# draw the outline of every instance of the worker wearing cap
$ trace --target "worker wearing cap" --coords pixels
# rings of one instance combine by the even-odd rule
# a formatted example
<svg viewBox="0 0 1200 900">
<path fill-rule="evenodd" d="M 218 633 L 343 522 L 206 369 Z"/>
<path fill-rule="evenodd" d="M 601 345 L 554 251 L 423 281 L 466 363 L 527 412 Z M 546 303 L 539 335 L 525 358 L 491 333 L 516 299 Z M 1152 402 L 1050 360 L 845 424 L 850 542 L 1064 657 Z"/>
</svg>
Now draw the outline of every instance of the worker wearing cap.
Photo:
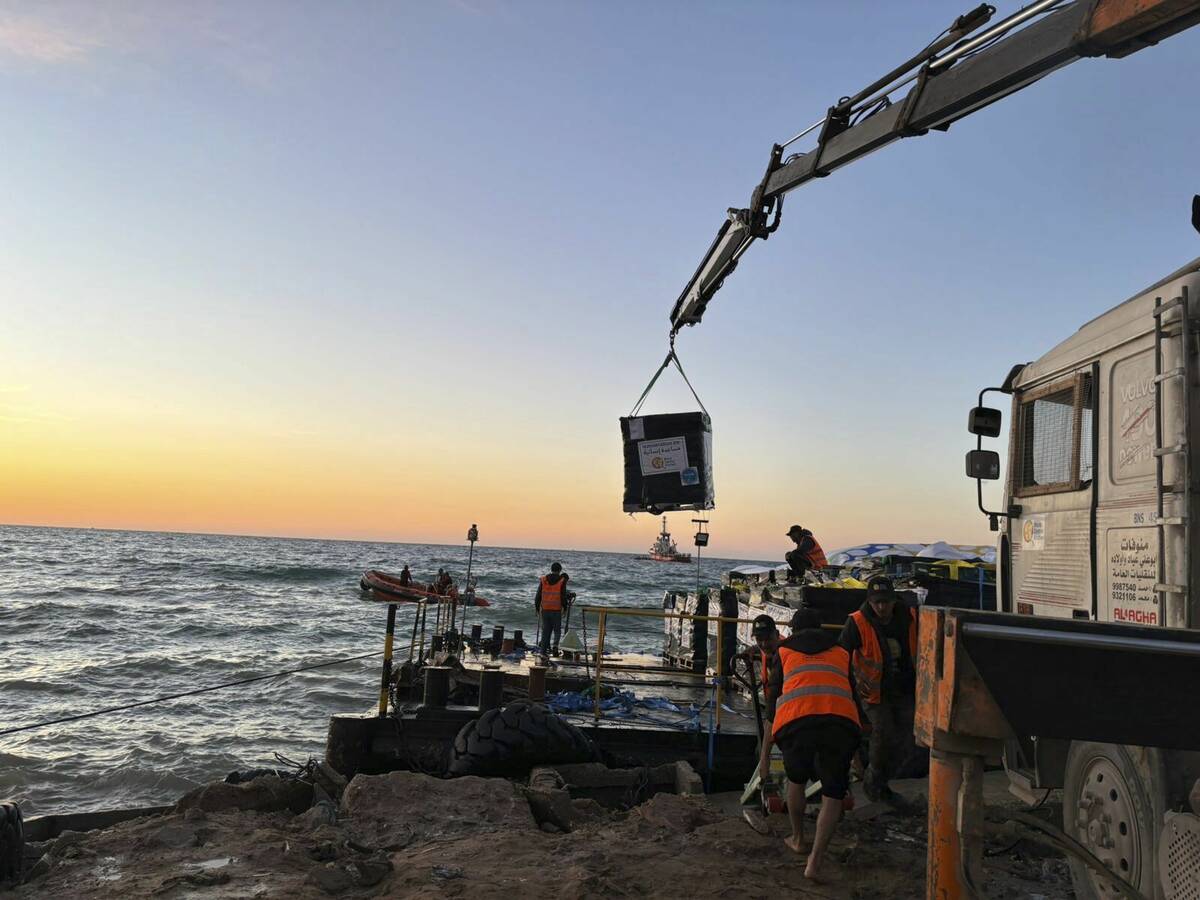
<svg viewBox="0 0 1200 900">
<path fill-rule="evenodd" d="M 768 703 L 772 726 L 764 738 L 759 776 L 765 779 L 769 769 L 771 748 L 776 742 L 780 747 L 788 780 L 787 804 L 792 833 L 784 842 L 793 852 L 802 853 L 806 782 L 820 779 L 822 800 L 815 833 L 804 874 L 812 880 L 819 877 L 823 856 L 843 809 L 843 801 L 848 791 L 851 761 L 860 742 L 860 712 L 856 700 L 850 653 L 840 645 L 835 635 L 823 629 L 816 611 L 801 608 L 792 615 L 791 635 L 780 643 L 770 668 L 770 699 Z"/>
<path fill-rule="evenodd" d="M 782 640 L 775 621 L 770 615 L 762 614 L 753 619 L 751 630 L 752 637 L 759 651 L 761 660 L 760 677 L 765 701 L 770 702 L 767 692 L 769 680 L 769 664 L 774 657 Z"/>
<path fill-rule="evenodd" d="M 784 555 L 789 567 L 789 577 L 802 581 L 804 573 L 810 570 L 823 568 L 829 564 L 822 549 L 810 530 L 794 524 L 787 532 L 787 536 L 795 543 L 796 548 Z"/>
<path fill-rule="evenodd" d="M 540 579 L 535 598 L 535 610 L 541 619 L 541 633 L 539 647 L 542 656 L 548 656 L 553 651 L 556 655 L 561 634 L 563 604 L 566 599 L 566 587 L 569 577 L 563 570 L 561 563 L 553 562 L 550 573 Z"/>
<path fill-rule="evenodd" d="M 900 603 L 890 578 L 878 574 L 868 580 L 866 601 L 847 620 L 838 642 L 851 654 L 860 699 L 871 727 L 864 787 L 869 799 L 896 802 L 897 798 L 888 785 L 888 780 L 899 764 L 913 730 L 917 648 L 917 619 L 908 607 Z"/>
</svg>

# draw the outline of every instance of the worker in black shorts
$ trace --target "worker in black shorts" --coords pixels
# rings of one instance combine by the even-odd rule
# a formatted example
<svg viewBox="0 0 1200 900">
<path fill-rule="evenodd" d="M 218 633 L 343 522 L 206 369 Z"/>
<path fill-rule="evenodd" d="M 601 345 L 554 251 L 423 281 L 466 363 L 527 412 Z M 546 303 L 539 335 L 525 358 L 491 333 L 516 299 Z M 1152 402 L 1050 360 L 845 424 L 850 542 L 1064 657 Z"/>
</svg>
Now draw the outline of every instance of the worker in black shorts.
<svg viewBox="0 0 1200 900">
<path fill-rule="evenodd" d="M 813 610 L 801 609 L 793 615 L 790 637 L 783 641 L 771 663 L 768 709 L 773 725 L 764 740 L 759 774 L 765 778 L 769 768 L 772 743 L 780 745 L 788 780 L 787 804 L 792 833 L 784 842 L 795 853 L 804 853 L 803 834 L 806 783 L 811 780 L 820 779 L 822 803 L 804 874 L 807 879 L 820 880 L 823 856 L 842 813 L 844 799 L 849 788 L 849 772 L 852 758 L 860 742 L 860 717 L 851 672 L 849 653 L 837 643 L 837 634 L 822 630 L 819 618 Z"/>
</svg>

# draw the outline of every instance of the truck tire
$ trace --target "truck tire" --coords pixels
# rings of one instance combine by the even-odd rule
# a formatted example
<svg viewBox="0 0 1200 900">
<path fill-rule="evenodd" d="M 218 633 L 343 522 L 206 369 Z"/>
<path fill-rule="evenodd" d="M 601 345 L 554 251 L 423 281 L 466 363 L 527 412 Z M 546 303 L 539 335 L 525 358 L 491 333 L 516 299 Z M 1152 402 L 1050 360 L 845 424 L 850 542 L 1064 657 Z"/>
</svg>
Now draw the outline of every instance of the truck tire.
<svg viewBox="0 0 1200 900">
<path fill-rule="evenodd" d="M 599 757 L 596 748 L 581 730 L 553 712 L 543 704 L 519 699 L 502 708 L 490 710 L 464 726 L 456 737 L 451 750 L 448 771 L 450 775 L 509 776 L 527 773 L 534 765 L 546 763 L 574 763 L 595 761 Z"/>
<path fill-rule="evenodd" d="M 19 807 L 14 803 L 0 803 L 0 888 L 19 883 L 23 878 L 24 852 L 23 820 Z"/>
<path fill-rule="evenodd" d="M 1102 860 L 1118 875 L 1147 897 L 1158 896 L 1156 842 L 1165 804 L 1162 762 L 1158 750 L 1084 741 L 1072 743 L 1067 756 L 1063 798 L 1063 830 Z M 1068 857 L 1076 897 L 1082 900 L 1099 900 L 1120 896 L 1106 880 L 1075 858 Z"/>
</svg>

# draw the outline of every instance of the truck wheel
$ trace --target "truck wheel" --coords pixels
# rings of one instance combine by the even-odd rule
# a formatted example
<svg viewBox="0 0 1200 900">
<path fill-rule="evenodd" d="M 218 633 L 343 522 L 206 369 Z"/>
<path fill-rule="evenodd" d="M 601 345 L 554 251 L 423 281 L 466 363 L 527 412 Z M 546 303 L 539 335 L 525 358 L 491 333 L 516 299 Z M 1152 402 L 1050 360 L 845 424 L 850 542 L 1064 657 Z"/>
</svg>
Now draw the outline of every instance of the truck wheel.
<svg viewBox="0 0 1200 900">
<path fill-rule="evenodd" d="M 1063 830 L 1106 864 L 1108 868 L 1147 897 L 1157 896 L 1156 837 L 1164 806 L 1161 758 L 1156 750 L 1090 742 L 1072 742 L 1067 758 L 1063 799 Z M 1075 894 L 1081 900 L 1099 900 L 1121 896 L 1104 878 L 1076 859 L 1068 857 Z"/>
<path fill-rule="evenodd" d="M 0 803 L 0 888 L 19 883 L 23 877 L 24 851 L 23 820 L 19 807 L 14 803 Z"/>
<path fill-rule="evenodd" d="M 594 761 L 599 757 L 590 739 L 578 728 L 556 714 L 543 704 L 519 699 L 500 709 L 490 710 L 461 729 L 452 746 L 448 770 L 451 776 L 468 775 L 491 776 L 526 774 L 534 765 L 544 763 L 574 763 Z"/>
</svg>

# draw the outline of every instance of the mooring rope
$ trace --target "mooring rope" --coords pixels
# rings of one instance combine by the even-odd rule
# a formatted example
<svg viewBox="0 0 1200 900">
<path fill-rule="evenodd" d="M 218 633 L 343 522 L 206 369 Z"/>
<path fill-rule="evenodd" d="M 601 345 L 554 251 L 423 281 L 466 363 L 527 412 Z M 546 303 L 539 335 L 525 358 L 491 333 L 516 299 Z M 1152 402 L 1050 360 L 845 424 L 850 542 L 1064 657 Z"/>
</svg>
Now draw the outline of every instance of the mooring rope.
<svg viewBox="0 0 1200 900">
<path fill-rule="evenodd" d="M 297 668 L 167 695 L 123 705 L 105 708 L 85 713 L 0 730 L 0 736 L 17 733 L 104 715 L 171 700 L 198 695 L 231 687 L 249 684 L 368 658 L 381 655 L 383 650 Z"/>
</svg>

